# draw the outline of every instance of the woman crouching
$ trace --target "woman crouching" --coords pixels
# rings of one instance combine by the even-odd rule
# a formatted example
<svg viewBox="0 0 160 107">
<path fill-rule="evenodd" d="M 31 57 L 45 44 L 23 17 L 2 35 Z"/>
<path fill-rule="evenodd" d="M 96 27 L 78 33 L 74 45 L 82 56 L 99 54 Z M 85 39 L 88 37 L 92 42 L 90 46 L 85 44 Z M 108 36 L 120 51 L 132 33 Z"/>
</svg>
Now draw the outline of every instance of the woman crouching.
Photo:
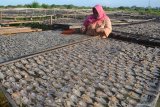
<svg viewBox="0 0 160 107">
<path fill-rule="evenodd" d="M 93 14 L 88 16 L 84 22 L 84 24 L 83 22 L 84 27 L 82 27 L 82 32 L 88 34 L 86 35 L 97 36 L 102 36 L 102 38 L 107 38 L 112 31 L 112 27 L 110 19 L 106 14 L 101 5 L 97 5 L 91 10 L 93 10 Z"/>
</svg>

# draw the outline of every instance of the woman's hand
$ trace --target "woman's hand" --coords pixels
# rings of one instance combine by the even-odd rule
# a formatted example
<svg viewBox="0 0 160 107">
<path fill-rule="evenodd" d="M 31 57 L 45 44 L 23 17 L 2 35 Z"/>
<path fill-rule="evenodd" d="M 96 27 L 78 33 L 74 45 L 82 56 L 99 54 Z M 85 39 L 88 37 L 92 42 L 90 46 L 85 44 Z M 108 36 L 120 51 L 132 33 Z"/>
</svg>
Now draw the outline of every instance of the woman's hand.
<svg viewBox="0 0 160 107">
<path fill-rule="evenodd" d="M 104 32 L 104 29 L 99 27 L 99 28 L 96 29 L 97 34 L 98 33 L 100 33 Z"/>
<path fill-rule="evenodd" d="M 86 29 L 86 27 L 84 26 L 82 26 L 81 29 L 80 29 L 82 33 L 85 33 Z"/>
</svg>

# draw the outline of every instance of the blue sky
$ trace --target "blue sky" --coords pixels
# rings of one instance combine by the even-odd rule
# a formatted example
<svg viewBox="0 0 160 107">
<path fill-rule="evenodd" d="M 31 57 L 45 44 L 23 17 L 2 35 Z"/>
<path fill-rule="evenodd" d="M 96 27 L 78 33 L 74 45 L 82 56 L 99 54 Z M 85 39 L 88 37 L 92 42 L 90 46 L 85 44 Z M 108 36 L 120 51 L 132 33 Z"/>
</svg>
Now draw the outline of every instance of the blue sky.
<svg viewBox="0 0 160 107">
<path fill-rule="evenodd" d="M 11 5 L 24 4 L 28 4 L 34 2 L 32 1 L 36 1 L 40 3 L 53 4 L 71 4 L 79 6 L 94 6 L 96 4 L 101 4 L 105 6 L 113 7 L 126 6 L 134 6 L 132 5 L 142 7 L 147 7 L 149 3 L 149 0 L 0 0 L 1 1 L 0 5 Z M 150 0 L 150 3 L 151 7 L 160 7 L 160 0 Z"/>
</svg>

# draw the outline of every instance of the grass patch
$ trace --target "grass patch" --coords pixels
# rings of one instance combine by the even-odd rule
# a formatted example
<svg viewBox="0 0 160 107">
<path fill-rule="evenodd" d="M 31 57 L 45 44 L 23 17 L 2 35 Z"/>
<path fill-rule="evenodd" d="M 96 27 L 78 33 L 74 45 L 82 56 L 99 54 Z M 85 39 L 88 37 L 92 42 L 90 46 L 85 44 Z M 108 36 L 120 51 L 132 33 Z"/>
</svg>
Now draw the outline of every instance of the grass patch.
<svg viewBox="0 0 160 107">
<path fill-rule="evenodd" d="M 160 107 L 160 95 L 159 98 L 157 102 L 156 107 Z"/>
<path fill-rule="evenodd" d="M 52 30 L 52 28 L 53 30 L 52 25 L 48 25 L 36 23 L 29 23 L 25 24 L 22 24 L 22 26 L 34 28 L 38 28 L 44 30 Z"/>
<path fill-rule="evenodd" d="M 10 105 L 5 96 L 3 92 L 1 90 L 0 93 L 0 107 L 10 107 Z"/>
</svg>

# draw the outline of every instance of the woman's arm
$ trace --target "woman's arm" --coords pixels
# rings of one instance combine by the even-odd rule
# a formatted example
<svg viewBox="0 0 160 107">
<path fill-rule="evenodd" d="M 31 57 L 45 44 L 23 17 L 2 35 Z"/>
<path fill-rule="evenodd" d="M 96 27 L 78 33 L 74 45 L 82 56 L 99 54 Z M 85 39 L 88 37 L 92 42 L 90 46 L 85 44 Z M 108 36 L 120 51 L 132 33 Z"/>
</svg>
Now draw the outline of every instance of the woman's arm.
<svg viewBox="0 0 160 107">
<path fill-rule="evenodd" d="M 104 27 L 100 27 L 96 29 L 96 32 L 102 34 L 104 36 L 108 37 L 111 32 L 112 32 L 112 27 L 110 19 L 109 18 L 105 20 L 104 19 L 104 24 L 105 22 Z"/>
<path fill-rule="evenodd" d="M 87 28 L 84 26 L 83 25 L 80 29 L 80 32 L 84 34 L 85 33 L 86 33 Z"/>
<path fill-rule="evenodd" d="M 86 29 L 86 34 L 92 36 L 93 36 L 97 35 L 95 27 L 97 25 L 94 23 L 92 24 L 90 24 Z"/>
</svg>

